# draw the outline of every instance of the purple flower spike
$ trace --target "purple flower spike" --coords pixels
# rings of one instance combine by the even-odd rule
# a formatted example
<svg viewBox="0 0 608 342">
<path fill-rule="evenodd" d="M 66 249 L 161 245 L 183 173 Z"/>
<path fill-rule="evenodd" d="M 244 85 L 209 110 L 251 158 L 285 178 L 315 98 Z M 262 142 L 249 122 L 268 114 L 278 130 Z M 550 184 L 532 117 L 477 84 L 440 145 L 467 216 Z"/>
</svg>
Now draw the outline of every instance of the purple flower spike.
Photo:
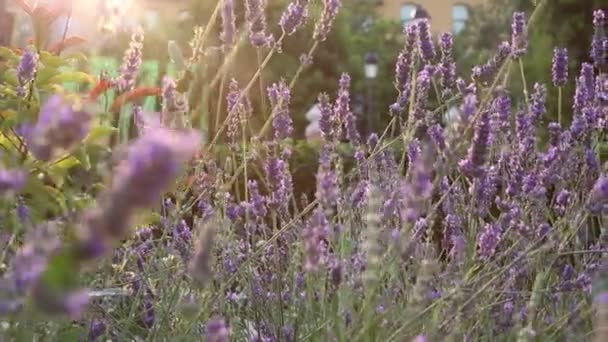
<svg viewBox="0 0 608 342">
<path fill-rule="evenodd" d="M 289 111 L 289 107 L 291 99 L 291 92 L 285 81 L 281 81 L 277 84 L 275 84 L 268 88 L 268 94 L 272 108 L 272 116 L 273 120 L 272 124 L 275 132 L 274 137 L 276 141 L 279 141 L 289 137 L 293 131 L 293 123 Z"/>
<path fill-rule="evenodd" d="M 234 0 L 223 0 L 221 11 L 222 26 L 222 30 L 220 34 L 220 39 L 224 44 L 225 47 L 230 47 L 235 43 L 236 27 L 234 9 Z"/>
<path fill-rule="evenodd" d="M 568 76 L 568 52 L 566 48 L 555 48 L 553 57 L 552 66 L 552 76 L 553 84 L 557 87 L 562 87 L 566 85 Z"/>
<path fill-rule="evenodd" d="M 468 151 L 467 158 L 459 162 L 459 166 L 463 172 L 472 177 L 480 177 L 483 173 L 484 164 L 487 158 L 487 154 L 490 148 L 492 140 L 492 134 L 488 111 L 483 111 L 475 128 L 475 131 L 472 143 Z"/>
<path fill-rule="evenodd" d="M 267 34 L 266 31 L 267 28 L 265 11 L 266 5 L 266 0 L 245 0 L 246 15 L 246 19 L 249 30 L 249 36 L 251 44 L 257 48 L 270 45 L 269 44 L 274 40 L 272 34 Z"/>
<path fill-rule="evenodd" d="M 608 71 L 608 16 L 604 10 L 598 8 L 593 14 L 594 33 L 591 50 L 591 56 L 596 67 L 604 72 Z"/>
<path fill-rule="evenodd" d="M 38 56 L 36 52 L 30 50 L 26 50 L 21 58 L 20 62 L 17 69 L 17 75 L 19 84 L 18 93 L 21 96 L 25 96 L 25 87 L 29 82 L 33 80 L 36 73 L 37 66 L 38 62 Z"/>
<path fill-rule="evenodd" d="M 496 249 L 502 238 L 502 231 L 500 225 L 495 223 L 488 223 L 485 227 L 483 232 L 479 235 L 478 242 L 478 254 L 480 258 L 486 260 L 492 257 L 495 253 Z"/>
<path fill-rule="evenodd" d="M 422 19 L 417 22 L 418 35 L 418 39 L 419 48 L 422 60 L 427 63 L 432 63 L 432 61 L 435 57 L 435 49 L 430 30 L 430 21 L 427 19 Z"/>
<path fill-rule="evenodd" d="M 97 319 L 93 319 L 90 324 L 89 328 L 88 339 L 89 342 L 93 342 L 98 341 L 99 338 L 102 337 L 106 330 L 106 324 L 102 321 Z"/>
<path fill-rule="evenodd" d="M 215 318 L 207 322 L 205 329 L 206 337 L 206 341 L 211 342 L 226 342 L 230 341 L 231 330 L 229 326 L 226 321 L 222 318 Z"/>
<path fill-rule="evenodd" d="M 15 193 L 21 191 L 25 185 L 27 181 L 27 172 L 22 170 L 8 170 L 0 169 L 0 195 Z"/>
<path fill-rule="evenodd" d="M 439 65 L 440 79 L 439 77 L 440 84 L 446 94 L 444 97 L 446 97 L 452 90 L 454 88 L 456 76 L 456 65 L 452 54 L 453 42 L 453 35 L 450 33 L 442 33 L 439 39 L 439 44 L 441 52 L 441 60 Z"/>
<path fill-rule="evenodd" d="M 290 3 L 285 11 L 280 18 L 279 25 L 282 29 L 287 35 L 291 35 L 295 33 L 298 28 L 304 23 L 308 16 L 308 8 L 309 0 L 295 0 L 294 2 Z"/>
<path fill-rule="evenodd" d="M 343 73 L 339 81 L 339 85 L 340 87 L 334 108 L 334 113 L 339 121 L 345 125 L 347 139 L 354 144 L 358 144 L 360 141 L 360 137 L 356 125 L 356 119 L 350 108 L 350 91 L 349 93 L 351 78 L 347 73 Z M 341 137 L 335 137 L 339 139 Z"/>
<path fill-rule="evenodd" d="M 147 207 L 153 205 L 159 200 L 162 193 L 177 176 L 183 163 L 189 160 L 198 149 L 200 138 L 199 134 L 193 131 L 189 132 L 175 132 L 165 129 L 156 129 L 139 138 L 129 148 L 126 159 L 118 166 L 112 190 L 112 198 L 131 207 Z"/>
<path fill-rule="evenodd" d="M 81 104 L 75 104 L 59 95 L 53 95 L 45 104 L 42 108 L 39 115 L 38 122 L 32 127 L 26 131 L 25 135 L 26 141 L 30 150 L 35 157 L 44 161 L 48 161 L 55 156 L 58 150 L 66 150 L 72 147 L 83 139 L 89 131 L 91 118 L 89 113 L 84 110 Z"/>
<path fill-rule="evenodd" d="M 516 12 L 513 14 L 512 25 L 512 58 L 519 58 L 523 56 L 526 52 L 528 43 L 527 38 L 527 31 L 525 14 L 522 12 Z"/>
<path fill-rule="evenodd" d="M 588 203 L 589 209 L 594 213 L 600 213 L 608 204 L 608 175 L 600 175 L 595 184 L 589 196 Z"/>
<path fill-rule="evenodd" d="M 331 29 L 333 22 L 338 14 L 342 4 L 341 0 L 323 0 L 323 10 L 320 18 L 316 24 L 315 29 L 313 35 L 313 39 L 321 42 L 325 41 Z"/>
<path fill-rule="evenodd" d="M 122 64 L 120 70 L 120 74 L 117 82 L 119 91 L 122 92 L 127 92 L 133 89 L 135 86 L 136 81 L 142 61 L 142 55 L 144 35 L 142 28 L 138 28 L 132 35 L 130 44 L 124 55 Z"/>
</svg>

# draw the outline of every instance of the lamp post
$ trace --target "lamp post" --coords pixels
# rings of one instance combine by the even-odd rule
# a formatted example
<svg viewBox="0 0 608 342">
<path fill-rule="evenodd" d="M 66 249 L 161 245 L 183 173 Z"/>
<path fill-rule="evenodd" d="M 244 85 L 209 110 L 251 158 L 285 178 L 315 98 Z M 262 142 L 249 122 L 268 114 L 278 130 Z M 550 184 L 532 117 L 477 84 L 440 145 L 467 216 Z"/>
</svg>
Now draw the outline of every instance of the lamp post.
<svg viewBox="0 0 608 342">
<path fill-rule="evenodd" d="M 375 126 L 375 120 L 373 104 L 373 81 L 377 78 L 378 72 L 378 57 L 377 53 L 373 52 L 368 52 L 365 57 L 364 64 L 364 72 L 367 82 L 367 127 L 368 133 L 373 133 Z"/>
</svg>

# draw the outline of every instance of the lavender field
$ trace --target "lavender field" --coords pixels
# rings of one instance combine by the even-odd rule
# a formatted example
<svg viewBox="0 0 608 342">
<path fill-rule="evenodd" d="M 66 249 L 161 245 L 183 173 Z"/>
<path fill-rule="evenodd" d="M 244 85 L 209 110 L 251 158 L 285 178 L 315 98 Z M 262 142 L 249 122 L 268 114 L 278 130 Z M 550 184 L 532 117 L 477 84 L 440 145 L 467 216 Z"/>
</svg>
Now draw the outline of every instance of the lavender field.
<svg viewBox="0 0 608 342">
<path fill-rule="evenodd" d="M 266 17 L 266 0 L 218 0 L 208 25 L 195 28 L 187 48 L 168 41 L 168 52 L 177 77 L 163 76 L 160 87 L 140 83 L 145 30 L 134 29 L 120 68 L 97 75 L 87 72 L 87 55 L 69 50 L 82 41 L 68 35 L 53 42 L 46 32 L 64 9 L 23 0 L 15 1 L 30 18 L 35 35 L 27 48 L 0 46 L 0 341 L 608 341 L 608 164 L 601 152 L 608 143 L 608 11 L 590 8 L 594 21 L 580 24 L 594 29 L 588 62 L 573 66 L 568 48 L 554 46 L 550 82 L 541 82 L 526 76 L 525 61 L 531 47 L 527 35 L 551 1 L 538 0 L 532 12 L 513 12 L 509 39 L 496 42 L 493 57 L 469 70 L 456 70 L 453 33 L 433 34 L 429 19 L 417 19 L 403 28 L 401 53 L 393 57 L 392 77 L 377 81 L 394 85 L 397 95 L 391 106 L 374 108 L 390 119 L 373 133 L 360 128 L 353 104 L 353 76 L 343 72 L 330 92 L 318 92 L 318 138 L 305 142 L 294 134 L 294 121 L 304 114 L 291 110 L 303 78 L 329 43 L 333 24 L 350 0 L 295 0 L 282 9 L 278 23 Z M 305 26 L 312 28 L 296 70 L 275 79 L 262 73 Z M 236 80 L 238 50 L 254 49 L 258 68 L 246 82 Z M 158 111 L 143 110 L 142 102 L 159 99 Z M 210 56 L 220 56 L 220 68 L 208 68 Z M 312 186 L 298 184 L 301 173 L 312 179 Z M 234 14 L 237 4 L 245 9 L 243 18 Z M 313 157 L 310 163 L 302 156 L 304 147 Z M 573 98 L 566 98 L 566 87 L 575 88 Z"/>
</svg>

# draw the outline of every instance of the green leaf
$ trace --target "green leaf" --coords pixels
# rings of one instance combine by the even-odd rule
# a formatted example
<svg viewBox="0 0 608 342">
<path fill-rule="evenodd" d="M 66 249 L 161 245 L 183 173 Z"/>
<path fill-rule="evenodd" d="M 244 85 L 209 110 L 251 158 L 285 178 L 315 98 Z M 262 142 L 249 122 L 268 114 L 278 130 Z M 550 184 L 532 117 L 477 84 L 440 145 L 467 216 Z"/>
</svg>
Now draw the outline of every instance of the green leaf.
<svg viewBox="0 0 608 342">
<path fill-rule="evenodd" d="M 81 340 L 83 336 L 86 336 L 88 330 L 84 327 L 75 325 L 66 328 L 59 331 L 55 339 L 59 341 L 72 342 L 77 342 Z"/>
<path fill-rule="evenodd" d="M 44 85 L 48 83 L 50 79 L 60 74 L 60 71 L 56 68 L 49 67 L 45 67 L 40 69 L 37 73 L 37 84 L 40 85 Z"/>
<path fill-rule="evenodd" d="M 40 62 L 44 65 L 50 67 L 57 68 L 68 65 L 67 61 L 62 58 L 63 57 L 53 55 L 46 51 L 42 51 L 40 54 Z"/>
<path fill-rule="evenodd" d="M 78 160 L 84 169 L 88 171 L 91 169 L 91 164 L 89 156 L 87 152 L 84 148 L 79 148 L 76 152 L 75 156 Z"/>
<path fill-rule="evenodd" d="M 17 61 L 19 58 L 19 56 L 11 49 L 7 47 L 0 47 L 0 57 L 7 60 L 12 61 Z"/>
<path fill-rule="evenodd" d="M 69 249 L 65 249 L 59 254 L 52 257 L 45 272 L 41 278 L 45 285 L 52 290 L 67 290 L 75 287 L 78 280 L 78 273 L 79 265 L 78 261 Z"/>
<path fill-rule="evenodd" d="M 47 83 L 63 83 L 72 82 L 81 83 L 85 82 L 91 84 L 95 83 L 95 80 L 89 75 L 87 73 L 75 71 L 67 71 L 69 72 L 64 72 L 49 79 Z"/>
<path fill-rule="evenodd" d="M 116 132 L 117 130 L 115 127 L 98 125 L 100 126 L 98 126 L 94 127 L 89 134 L 84 140 L 85 145 L 86 144 L 90 144 L 98 142 L 102 139 L 107 137 Z"/>
<path fill-rule="evenodd" d="M 15 69 L 8 69 L 5 74 L 4 72 L 3 78 L 5 83 L 14 87 L 17 87 L 19 84 L 17 74 L 17 70 Z"/>
<path fill-rule="evenodd" d="M 67 60 L 74 60 L 79 63 L 83 63 L 83 64 L 88 62 L 88 58 L 87 57 L 84 53 L 80 52 L 74 52 L 64 55 L 64 58 Z"/>
</svg>

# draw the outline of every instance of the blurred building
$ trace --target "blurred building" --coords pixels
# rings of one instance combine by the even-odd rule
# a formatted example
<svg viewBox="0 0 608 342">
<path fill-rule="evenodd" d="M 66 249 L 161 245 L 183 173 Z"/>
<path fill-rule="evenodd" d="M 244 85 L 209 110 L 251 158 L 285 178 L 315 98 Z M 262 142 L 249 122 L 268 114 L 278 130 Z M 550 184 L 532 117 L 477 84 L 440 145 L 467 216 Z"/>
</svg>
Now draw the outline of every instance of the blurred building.
<svg viewBox="0 0 608 342">
<path fill-rule="evenodd" d="M 457 33 L 466 27 L 473 6 L 488 1 L 486 0 L 390 0 L 377 0 L 378 4 L 378 13 L 384 17 L 399 20 L 405 25 L 409 22 L 415 19 L 415 13 L 421 11 L 430 17 L 432 29 L 434 33 L 445 32 L 450 32 Z"/>
</svg>

